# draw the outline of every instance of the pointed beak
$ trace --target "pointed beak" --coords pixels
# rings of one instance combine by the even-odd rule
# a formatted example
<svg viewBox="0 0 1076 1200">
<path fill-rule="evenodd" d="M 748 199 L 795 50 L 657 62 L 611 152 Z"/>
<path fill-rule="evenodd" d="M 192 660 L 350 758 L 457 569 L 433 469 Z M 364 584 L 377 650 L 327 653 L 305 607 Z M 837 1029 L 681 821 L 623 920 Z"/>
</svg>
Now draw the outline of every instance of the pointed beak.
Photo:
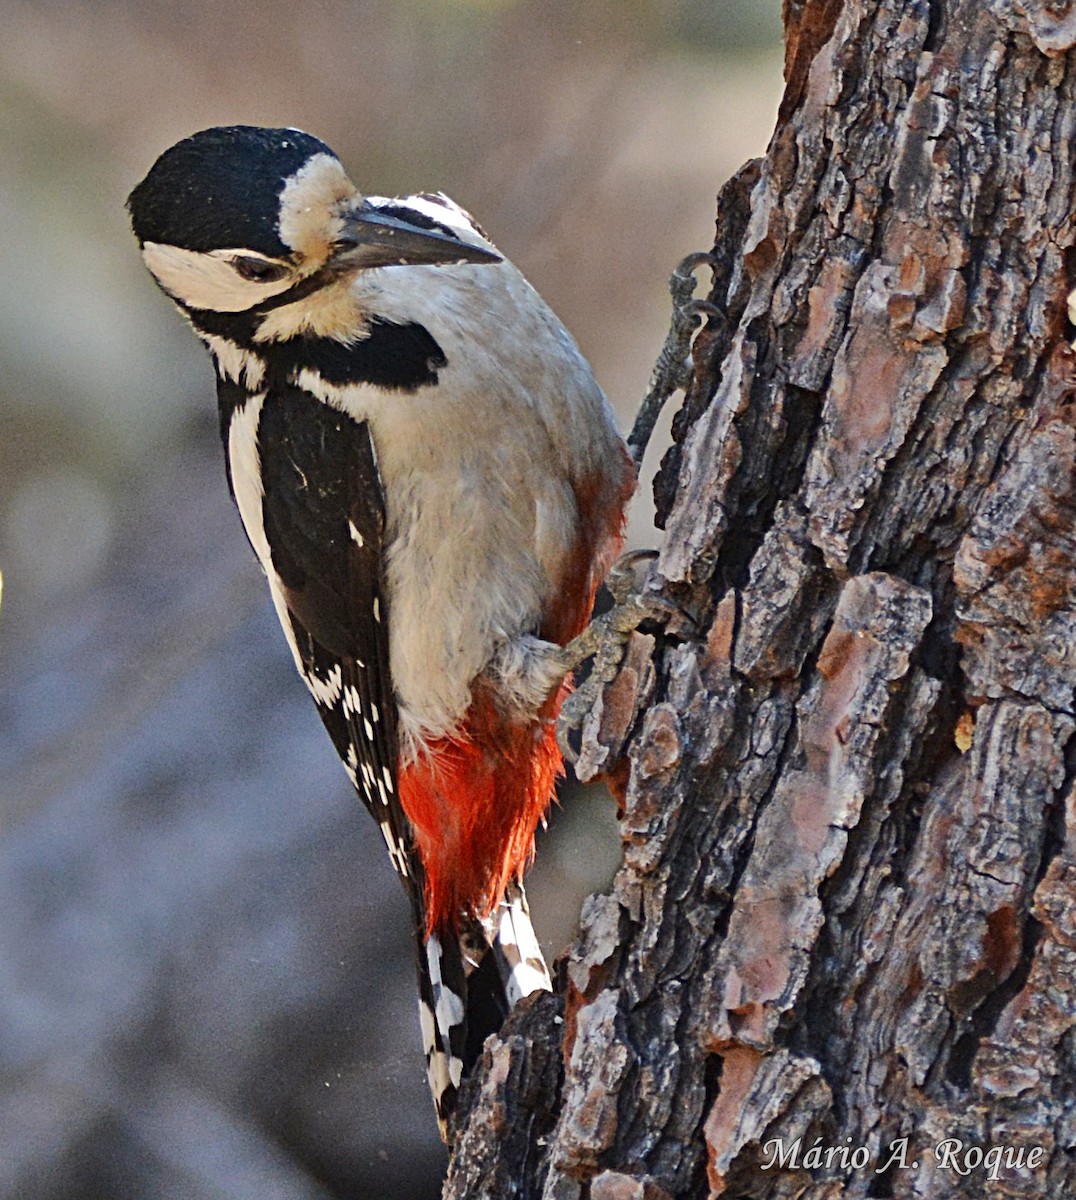
<svg viewBox="0 0 1076 1200">
<path fill-rule="evenodd" d="M 342 232 L 337 238 L 330 260 L 332 266 L 343 269 L 368 268 L 395 265 L 464 263 L 487 264 L 501 262 L 501 256 L 490 250 L 468 244 L 448 234 L 421 227 L 395 215 L 383 212 L 371 205 L 363 204 L 358 210 L 347 215 Z"/>
</svg>

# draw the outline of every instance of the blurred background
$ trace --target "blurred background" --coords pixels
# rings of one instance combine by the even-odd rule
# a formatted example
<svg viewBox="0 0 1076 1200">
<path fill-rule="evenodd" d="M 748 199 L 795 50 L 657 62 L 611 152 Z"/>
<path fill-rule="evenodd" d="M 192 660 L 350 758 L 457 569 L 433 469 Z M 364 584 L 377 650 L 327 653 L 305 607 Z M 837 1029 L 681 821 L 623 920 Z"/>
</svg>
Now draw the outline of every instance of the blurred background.
<svg viewBox="0 0 1076 1200">
<path fill-rule="evenodd" d="M 5 584 L 0 625 L 0 1196 L 4 1200 L 263 1200 L 438 1196 L 444 1161 L 424 1080 L 405 907 L 374 826 L 360 809 L 294 672 L 224 485 L 211 370 L 202 350 L 144 273 L 122 209 L 125 196 L 166 146 L 199 128 L 236 122 L 305 127 L 332 145 L 361 187 L 384 194 L 442 188 L 472 211 L 573 330 L 628 427 L 668 324 L 667 275 L 685 253 L 711 245 L 715 192 L 731 173 L 766 147 L 780 93 L 779 0 L 181 0 L 164 6 L 147 0 L 0 0 L 0 566 Z M 551 958 L 569 941 L 582 897 L 609 879 L 620 852 L 609 798 L 565 793 L 530 880 L 536 922 Z M 652 544 L 649 485 L 643 483 L 633 519 L 633 540 Z"/>
</svg>

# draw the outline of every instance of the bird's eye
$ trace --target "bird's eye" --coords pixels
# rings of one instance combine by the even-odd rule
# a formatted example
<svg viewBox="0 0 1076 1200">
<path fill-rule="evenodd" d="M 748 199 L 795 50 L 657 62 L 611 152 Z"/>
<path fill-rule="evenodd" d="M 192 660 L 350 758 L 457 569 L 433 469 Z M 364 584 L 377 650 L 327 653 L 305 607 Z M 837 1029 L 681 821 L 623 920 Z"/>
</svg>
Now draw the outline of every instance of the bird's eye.
<svg viewBox="0 0 1076 1200">
<path fill-rule="evenodd" d="M 266 283 L 275 282 L 285 277 L 288 273 L 288 268 L 281 264 L 268 261 L 259 258 L 243 256 L 232 259 L 231 264 L 240 277 L 248 281 L 260 283 Z"/>
</svg>

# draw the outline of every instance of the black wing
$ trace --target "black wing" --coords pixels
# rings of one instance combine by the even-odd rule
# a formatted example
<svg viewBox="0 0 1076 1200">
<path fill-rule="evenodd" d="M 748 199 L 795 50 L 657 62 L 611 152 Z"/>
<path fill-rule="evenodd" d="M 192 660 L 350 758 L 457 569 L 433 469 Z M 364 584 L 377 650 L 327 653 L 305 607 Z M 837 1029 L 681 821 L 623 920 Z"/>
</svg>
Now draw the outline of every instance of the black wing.
<svg viewBox="0 0 1076 1200">
<path fill-rule="evenodd" d="M 272 389 L 263 401 L 258 430 L 264 529 L 285 600 L 306 681 L 324 723 L 365 804 L 382 828 L 394 867 L 414 885 L 416 866 L 410 827 L 399 801 L 397 789 L 397 715 L 389 666 L 388 633 L 389 615 L 383 580 L 384 497 L 369 425 L 327 406 L 296 387 Z"/>
</svg>

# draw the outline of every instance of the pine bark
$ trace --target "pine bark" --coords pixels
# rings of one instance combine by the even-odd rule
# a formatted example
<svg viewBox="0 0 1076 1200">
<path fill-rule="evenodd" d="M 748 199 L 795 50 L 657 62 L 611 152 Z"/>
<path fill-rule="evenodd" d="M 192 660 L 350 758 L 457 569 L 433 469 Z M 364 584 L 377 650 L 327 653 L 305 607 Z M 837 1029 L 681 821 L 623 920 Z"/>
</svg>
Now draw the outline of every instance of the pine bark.
<svg viewBox="0 0 1076 1200">
<path fill-rule="evenodd" d="M 488 1050 L 470 1089 L 445 1194 L 452 1198 L 523 1196 L 555 1200 L 662 1200 L 666 1197 L 1060 1197 L 1076 1194 L 1076 370 L 1064 308 L 1072 277 L 1076 6 L 1029 0 L 785 0 L 787 92 L 767 156 L 744 167 L 719 194 L 711 318 L 693 344 L 694 375 L 655 489 L 665 537 L 656 569 L 682 614 L 656 636 L 637 637 L 591 737 L 590 759 L 623 740 L 631 770 L 622 825 L 624 860 L 610 894 L 589 899 L 556 995 L 522 1005 Z M 1010 1150 L 995 1171 L 970 1151 Z M 946 1159 L 944 1138 L 964 1143 Z"/>
</svg>

